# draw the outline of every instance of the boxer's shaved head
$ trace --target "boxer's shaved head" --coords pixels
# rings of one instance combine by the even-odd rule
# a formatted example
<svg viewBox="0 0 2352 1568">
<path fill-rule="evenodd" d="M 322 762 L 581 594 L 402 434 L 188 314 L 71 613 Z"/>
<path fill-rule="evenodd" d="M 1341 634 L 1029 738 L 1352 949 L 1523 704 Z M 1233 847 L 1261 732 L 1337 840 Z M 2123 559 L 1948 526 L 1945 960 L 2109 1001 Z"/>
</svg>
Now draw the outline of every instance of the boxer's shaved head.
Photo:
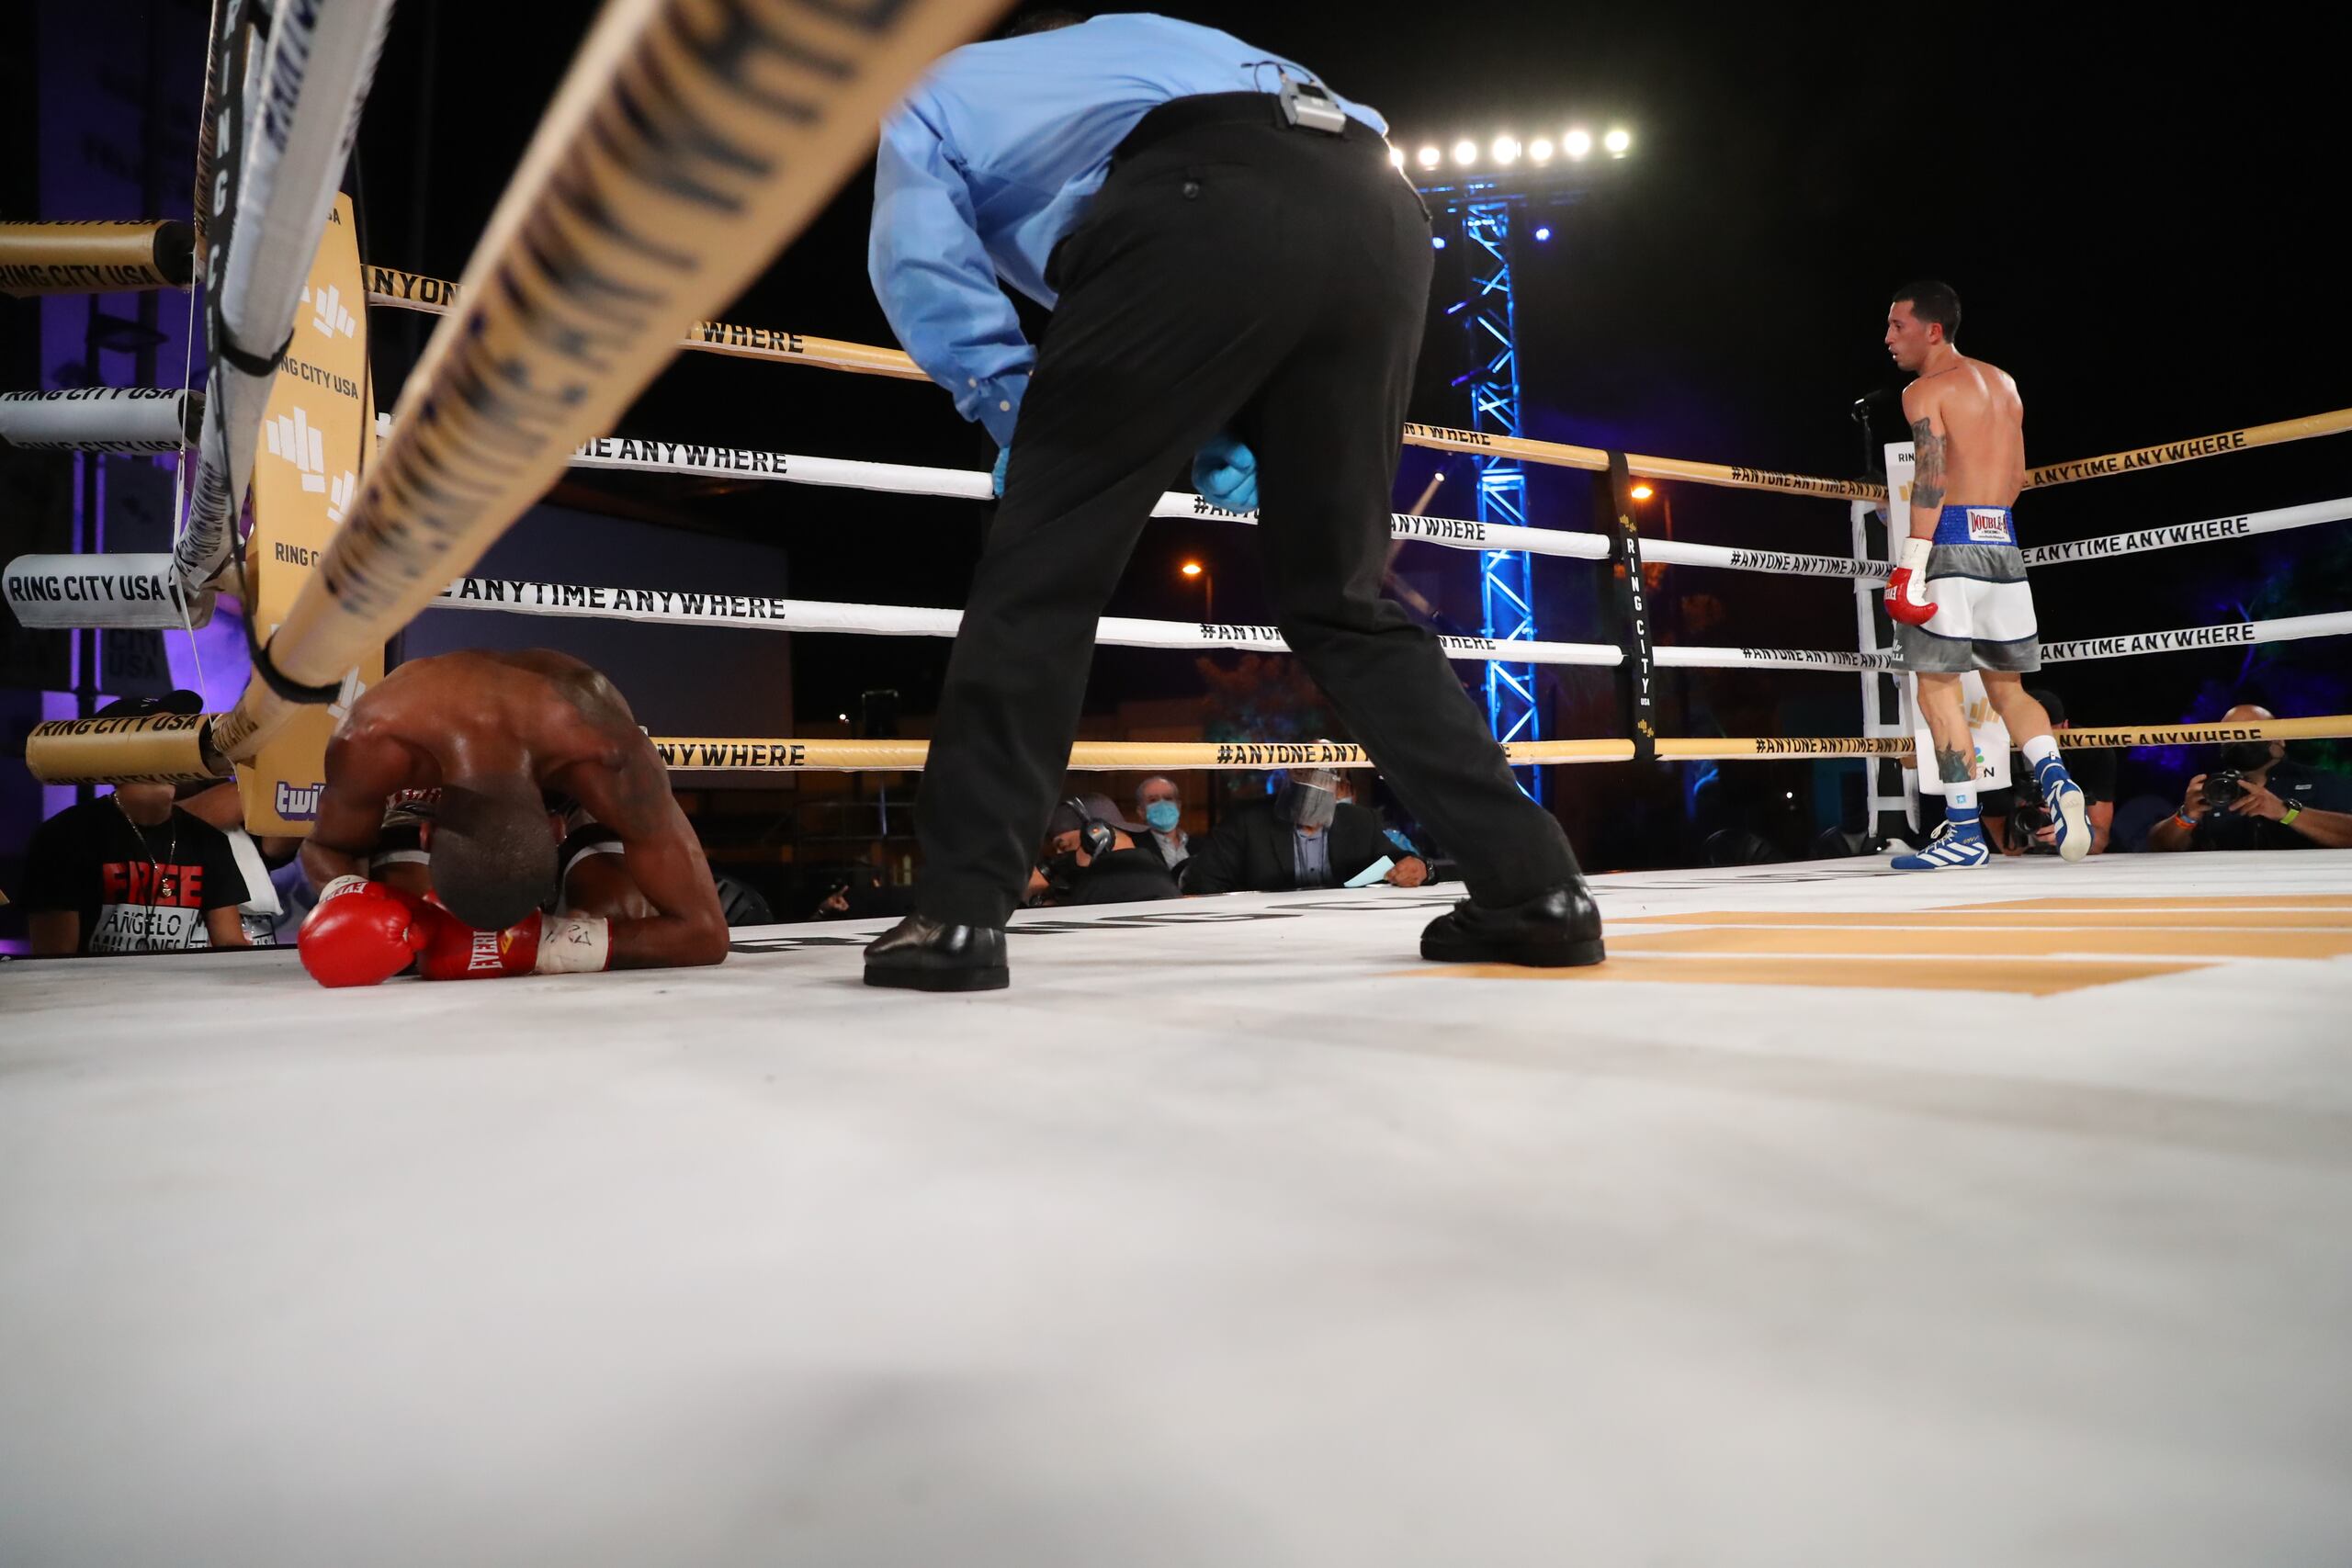
<svg viewBox="0 0 2352 1568">
<path fill-rule="evenodd" d="M 557 848 L 540 791 L 529 779 L 515 773 L 445 784 L 434 818 L 430 864 L 435 893 L 452 915 L 479 931 L 504 931 L 538 908 L 556 890 Z"/>
<path fill-rule="evenodd" d="M 1913 317 L 1923 325 L 1939 325 L 1943 330 L 1943 341 L 1949 344 L 1955 340 L 1962 318 L 1961 301 L 1956 292 L 1948 284 L 1932 280 L 1920 280 L 1905 286 L 1892 296 L 1891 304 L 1908 304 Z"/>
</svg>

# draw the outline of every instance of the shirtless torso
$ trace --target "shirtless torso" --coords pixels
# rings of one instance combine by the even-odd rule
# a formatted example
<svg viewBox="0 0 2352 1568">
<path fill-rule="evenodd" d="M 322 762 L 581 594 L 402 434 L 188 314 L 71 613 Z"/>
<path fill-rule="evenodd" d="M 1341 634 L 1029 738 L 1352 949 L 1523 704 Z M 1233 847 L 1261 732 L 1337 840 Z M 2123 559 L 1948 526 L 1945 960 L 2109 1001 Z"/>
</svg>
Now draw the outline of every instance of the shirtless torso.
<svg viewBox="0 0 2352 1568">
<path fill-rule="evenodd" d="M 469 650 L 418 660 L 399 666 L 356 702 L 329 743 L 316 827 L 303 852 L 304 867 L 315 886 L 345 874 L 365 875 L 368 852 L 375 846 L 387 800 L 399 791 L 435 789 L 454 777 L 517 773 L 545 791 L 569 795 L 621 839 L 625 869 L 651 912 L 612 921 L 613 967 L 718 963 L 727 946 L 725 919 L 698 840 L 672 794 L 666 770 L 617 691 L 592 666 L 548 649 L 512 652 Z"/>
</svg>

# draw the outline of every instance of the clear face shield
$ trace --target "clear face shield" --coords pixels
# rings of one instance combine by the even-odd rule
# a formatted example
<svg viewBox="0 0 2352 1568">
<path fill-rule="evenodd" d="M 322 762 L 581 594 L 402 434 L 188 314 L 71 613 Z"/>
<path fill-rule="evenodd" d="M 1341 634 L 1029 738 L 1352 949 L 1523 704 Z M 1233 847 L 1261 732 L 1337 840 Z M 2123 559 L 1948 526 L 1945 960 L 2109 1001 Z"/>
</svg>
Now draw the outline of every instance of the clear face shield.
<svg viewBox="0 0 2352 1568">
<path fill-rule="evenodd" d="M 1297 827 L 1321 829 L 1329 826 L 1336 816 L 1337 779 L 1332 771 L 1317 769 L 1294 773 L 1277 795 L 1276 815 Z"/>
</svg>

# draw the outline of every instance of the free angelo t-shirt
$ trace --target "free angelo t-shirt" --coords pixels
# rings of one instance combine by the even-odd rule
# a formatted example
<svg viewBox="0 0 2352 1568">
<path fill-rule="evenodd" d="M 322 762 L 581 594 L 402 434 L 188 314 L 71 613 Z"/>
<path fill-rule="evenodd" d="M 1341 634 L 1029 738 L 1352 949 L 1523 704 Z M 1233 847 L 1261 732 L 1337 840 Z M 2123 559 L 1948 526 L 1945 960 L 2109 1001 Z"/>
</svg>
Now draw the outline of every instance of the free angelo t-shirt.
<svg viewBox="0 0 2352 1568">
<path fill-rule="evenodd" d="M 29 846 L 23 903 L 28 911 L 73 911 L 80 915 L 80 953 L 110 954 L 186 951 L 209 947 L 204 915 L 209 909 L 244 903 L 248 894 L 233 852 L 224 833 L 177 807 L 164 823 L 143 828 L 131 823 L 110 795 L 63 810 L 40 827 Z"/>
</svg>

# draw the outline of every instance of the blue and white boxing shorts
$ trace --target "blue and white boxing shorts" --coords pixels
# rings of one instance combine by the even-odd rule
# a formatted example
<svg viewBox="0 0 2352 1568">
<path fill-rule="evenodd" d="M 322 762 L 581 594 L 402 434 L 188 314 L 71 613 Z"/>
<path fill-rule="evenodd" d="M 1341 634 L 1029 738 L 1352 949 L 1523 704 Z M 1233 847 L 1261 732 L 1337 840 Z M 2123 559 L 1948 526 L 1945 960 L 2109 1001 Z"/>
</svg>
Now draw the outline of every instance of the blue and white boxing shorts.
<svg viewBox="0 0 2352 1568">
<path fill-rule="evenodd" d="M 2006 507 L 1945 505 L 1941 512 L 1926 570 L 1926 597 L 1937 605 L 1936 613 L 1923 626 L 1894 623 L 1895 648 L 1903 669 L 1914 672 L 1955 673 L 1974 670 L 2025 673 L 2040 669 L 2038 625 L 2011 511 Z"/>
</svg>

